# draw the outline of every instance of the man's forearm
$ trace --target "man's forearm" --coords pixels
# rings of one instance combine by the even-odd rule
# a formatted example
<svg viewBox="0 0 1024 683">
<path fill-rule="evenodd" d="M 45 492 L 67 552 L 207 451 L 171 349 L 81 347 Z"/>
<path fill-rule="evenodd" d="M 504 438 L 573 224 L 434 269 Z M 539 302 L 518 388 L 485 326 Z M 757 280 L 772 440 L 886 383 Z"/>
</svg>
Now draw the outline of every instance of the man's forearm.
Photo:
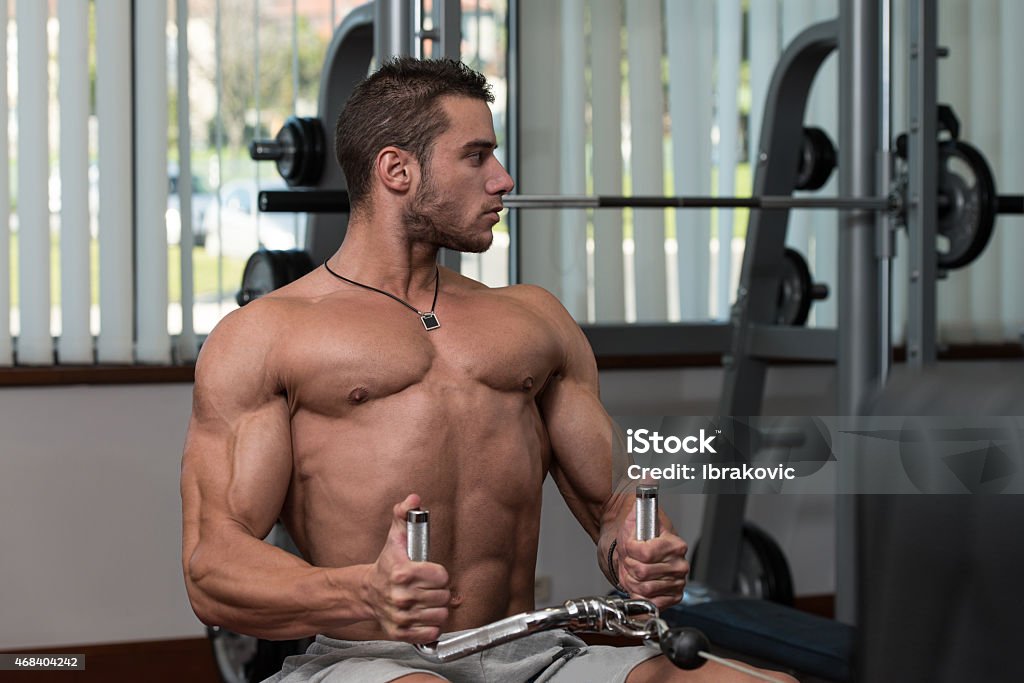
<svg viewBox="0 0 1024 683">
<path fill-rule="evenodd" d="M 316 568 L 296 556 L 252 537 L 232 539 L 217 548 L 199 546 L 186 566 L 186 586 L 195 613 L 205 624 L 221 626 L 240 633 L 268 639 L 294 639 L 374 618 L 372 610 L 363 597 L 363 580 L 369 565 L 357 565 L 341 568 Z"/>
<path fill-rule="evenodd" d="M 633 498 L 624 492 L 620 491 L 612 494 L 606 503 L 602 512 L 597 547 L 598 566 L 613 586 L 619 589 L 619 583 L 616 571 L 617 561 L 615 550 L 616 538 L 623 521 L 629 513 L 629 502 Z"/>
</svg>

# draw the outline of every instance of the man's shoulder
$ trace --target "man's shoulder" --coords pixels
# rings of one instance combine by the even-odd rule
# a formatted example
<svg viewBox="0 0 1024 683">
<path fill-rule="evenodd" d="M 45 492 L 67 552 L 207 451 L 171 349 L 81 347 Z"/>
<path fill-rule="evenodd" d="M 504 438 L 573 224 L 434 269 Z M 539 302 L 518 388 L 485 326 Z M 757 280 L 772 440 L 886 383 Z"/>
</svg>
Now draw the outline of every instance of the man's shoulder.
<svg viewBox="0 0 1024 683">
<path fill-rule="evenodd" d="M 559 324 L 575 324 L 574 320 L 556 296 L 541 286 L 530 284 L 516 284 L 500 289 L 503 295 L 521 304 Z"/>
<path fill-rule="evenodd" d="M 571 339 L 579 334 L 579 325 L 554 294 L 540 286 L 532 284 L 518 284 L 491 288 L 470 279 L 474 295 L 482 298 L 488 311 L 495 311 L 513 309 L 523 312 L 535 320 L 539 319 L 546 322 L 544 328 L 554 331 L 564 341 Z"/>
<path fill-rule="evenodd" d="M 296 319 L 312 313 L 312 307 L 330 291 L 323 289 L 322 282 L 311 273 L 266 294 L 231 312 L 220 321 L 211 335 L 219 333 L 219 337 L 237 334 L 274 337 L 282 330 L 290 328 L 296 323 Z"/>
<path fill-rule="evenodd" d="M 552 293 L 540 286 L 531 284 L 517 284 L 498 287 L 491 287 L 465 276 L 459 275 L 461 285 L 476 294 L 496 300 L 504 300 L 532 307 L 556 311 L 564 309 L 559 301 Z"/>
<path fill-rule="evenodd" d="M 293 338 L 304 328 L 302 321 L 316 314 L 313 310 L 318 298 L 307 284 L 301 279 L 249 302 L 244 306 L 229 313 L 220 320 L 208 336 L 201 353 L 200 362 L 203 355 L 220 358 L 225 356 L 246 357 L 259 356 L 265 360 L 280 341 Z"/>
</svg>

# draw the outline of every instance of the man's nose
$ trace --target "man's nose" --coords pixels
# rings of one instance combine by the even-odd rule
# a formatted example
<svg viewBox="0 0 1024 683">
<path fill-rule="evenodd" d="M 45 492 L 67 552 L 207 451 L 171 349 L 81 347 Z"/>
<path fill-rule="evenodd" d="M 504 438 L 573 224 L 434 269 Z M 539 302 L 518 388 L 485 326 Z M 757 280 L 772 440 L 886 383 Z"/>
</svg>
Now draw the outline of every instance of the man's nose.
<svg viewBox="0 0 1024 683">
<path fill-rule="evenodd" d="M 499 172 L 492 181 L 491 194 L 509 194 L 515 186 L 515 181 L 500 163 L 498 166 Z"/>
</svg>

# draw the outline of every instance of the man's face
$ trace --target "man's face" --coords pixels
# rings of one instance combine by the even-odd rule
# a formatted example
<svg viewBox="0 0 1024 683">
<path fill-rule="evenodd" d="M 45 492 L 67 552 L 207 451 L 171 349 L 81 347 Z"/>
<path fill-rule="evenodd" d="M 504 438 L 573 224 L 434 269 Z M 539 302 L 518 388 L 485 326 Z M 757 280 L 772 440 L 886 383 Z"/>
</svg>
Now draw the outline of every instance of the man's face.
<svg viewBox="0 0 1024 683">
<path fill-rule="evenodd" d="M 514 182 L 493 154 L 496 144 L 490 110 L 484 101 L 464 97 L 444 97 L 440 103 L 450 123 L 448 130 L 436 138 L 430 160 L 421 170 L 419 186 L 405 210 L 405 222 L 413 238 L 457 251 L 479 253 L 489 248 L 493 239 L 492 228 L 499 220 L 498 213 L 502 208 L 501 197 L 513 188 Z"/>
</svg>

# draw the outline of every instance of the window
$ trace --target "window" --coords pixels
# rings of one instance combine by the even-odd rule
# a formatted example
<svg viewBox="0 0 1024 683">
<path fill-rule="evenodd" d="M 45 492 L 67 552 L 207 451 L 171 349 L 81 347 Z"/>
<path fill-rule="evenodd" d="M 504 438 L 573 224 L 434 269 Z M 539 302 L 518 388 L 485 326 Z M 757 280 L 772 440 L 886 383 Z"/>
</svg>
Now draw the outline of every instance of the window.
<svg viewBox="0 0 1024 683">
<path fill-rule="evenodd" d="M 5 177 L 0 189 L 0 321 L 0 365 L 70 363 L 165 363 L 193 358 L 200 338 L 231 310 L 247 256 L 260 246 L 283 250 L 304 245 L 308 238 L 304 216 L 257 212 L 258 191 L 285 187 L 271 164 L 251 161 L 246 148 L 253 139 L 273 137 L 289 116 L 317 116 L 321 70 L 332 34 L 359 0 L 187 0 L 60 3 L 9 1 L 0 93 Z M 747 194 L 751 187 L 765 91 L 780 53 L 798 30 L 838 14 L 837 0 L 758 2 L 703 0 L 680 2 L 462 0 L 462 58 L 487 76 L 494 88 L 499 154 L 525 194 Z M 739 274 L 747 216 L 744 211 L 524 211 L 499 223 L 491 251 L 460 258 L 462 272 L 495 286 L 517 281 L 539 283 L 557 294 L 580 322 L 610 323 L 691 321 L 726 318 Z M 1019 193 L 1024 185 L 1020 156 L 1011 153 L 1021 94 L 1010 65 L 1021 61 L 1024 48 L 1012 33 L 1021 9 L 1013 0 L 982 9 L 946 0 L 940 3 L 940 41 L 952 54 L 939 65 L 939 99 L 952 103 L 961 118 L 963 137 L 978 146 L 992 165 L 1001 193 Z M 1008 294 L 1021 288 L 1016 261 L 1024 246 L 1019 217 L 1002 216 L 991 247 L 972 268 L 954 272 L 939 284 L 940 339 L 951 342 L 1016 342 L 1024 325 L 1024 299 Z M 806 255 L 817 280 L 834 283 L 837 241 L 836 213 L 793 211 L 788 242 Z M 906 129 L 906 2 L 894 2 L 893 134 Z M 833 56 L 818 76 L 805 122 L 837 135 L 837 60 Z M 897 258 L 894 269 L 895 320 L 905 312 L 906 260 Z M 812 324 L 832 326 L 836 319 L 835 294 L 813 308 Z M 820 192 L 835 193 L 835 178 Z M 326 112 L 328 130 L 337 112 Z"/>
<path fill-rule="evenodd" d="M 519 191 L 527 194 L 748 195 L 751 190 L 765 94 L 777 60 L 791 39 L 806 26 L 838 17 L 839 2 L 705 0 L 657 3 L 598 0 L 559 3 L 519 2 L 521 41 L 518 101 L 521 109 Z M 579 321 L 597 323 L 694 321 L 727 318 L 739 275 L 747 218 L 746 211 L 639 210 L 625 211 L 522 211 L 520 232 L 523 280 L 544 285 L 557 294 Z M 1012 28 L 1020 13 L 1019 3 L 1004 1 L 982 7 L 945 0 L 939 3 L 939 43 L 950 48 L 950 57 L 939 61 L 939 100 L 953 103 L 963 125 L 963 137 L 979 146 L 992 164 L 1001 193 L 1019 193 L 1024 181 L 1019 154 L 1011 154 L 1021 90 L 1008 65 L 1020 62 L 1022 48 Z M 1024 304 L 1008 294 L 1021 288 L 1014 262 L 1024 246 L 1019 217 L 1003 215 L 992 243 L 980 261 L 938 283 L 940 339 L 951 342 L 1017 342 L 1024 325 Z M 799 210 L 791 212 L 787 241 L 808 259 L 815 278 L 832 286 L 831 297 L 813 306 L 811 324 L 832 327 L 836 322 L 837 213 Z M 823 128 L 838 145 L 838 59 L 834 53 L 818 72 L 804 124 Z M 907 129 L 907 1 L 893 2 L 893 136 Z M 899 246 L 893 277 L 895 341 L 902 340 L 908 277 L 905 245 Z M 818 195 L 835 195 L 838 185 L 835 173 Z"/>
<path fill-rule="evenodd" d="M 165 3 L 113 0 L 103 3 L 10 2 L 6 70 L 11 115 L 2 129 L 10 134 L 10 194 L 0 194 L 0 215 L 0 260 L 11 277 L 0 285 L 0 319 L 11 324 L 0 335 L 0 365 L 111 362 L 164 363 L 194 358 L 198 340 L 232 309 L 246 259 L 259 247 L 291 250 L 306 242 L 305 215 L 260 213 L 255 202 L 259 190 L 286 188 L 271 164 L 251 161 L 247 148 L 252 139 L 273 137 L 289 116 L 316 116 L 323 61 L 334 30 L 359 0 L 169 0 Z M 505 1 L 465 0 L 463 11 L 463 52 L 495 82 L 499 136 L 505 138 Z M 463 261 L 466 271 L 492 282 L 507 279 L 507 227 L 497 241 L 506 251 Z M 135 68 L 134 88 L 125 88 Z M 336 112 L 326 113 L 329 130 Z"/>
</svg>

